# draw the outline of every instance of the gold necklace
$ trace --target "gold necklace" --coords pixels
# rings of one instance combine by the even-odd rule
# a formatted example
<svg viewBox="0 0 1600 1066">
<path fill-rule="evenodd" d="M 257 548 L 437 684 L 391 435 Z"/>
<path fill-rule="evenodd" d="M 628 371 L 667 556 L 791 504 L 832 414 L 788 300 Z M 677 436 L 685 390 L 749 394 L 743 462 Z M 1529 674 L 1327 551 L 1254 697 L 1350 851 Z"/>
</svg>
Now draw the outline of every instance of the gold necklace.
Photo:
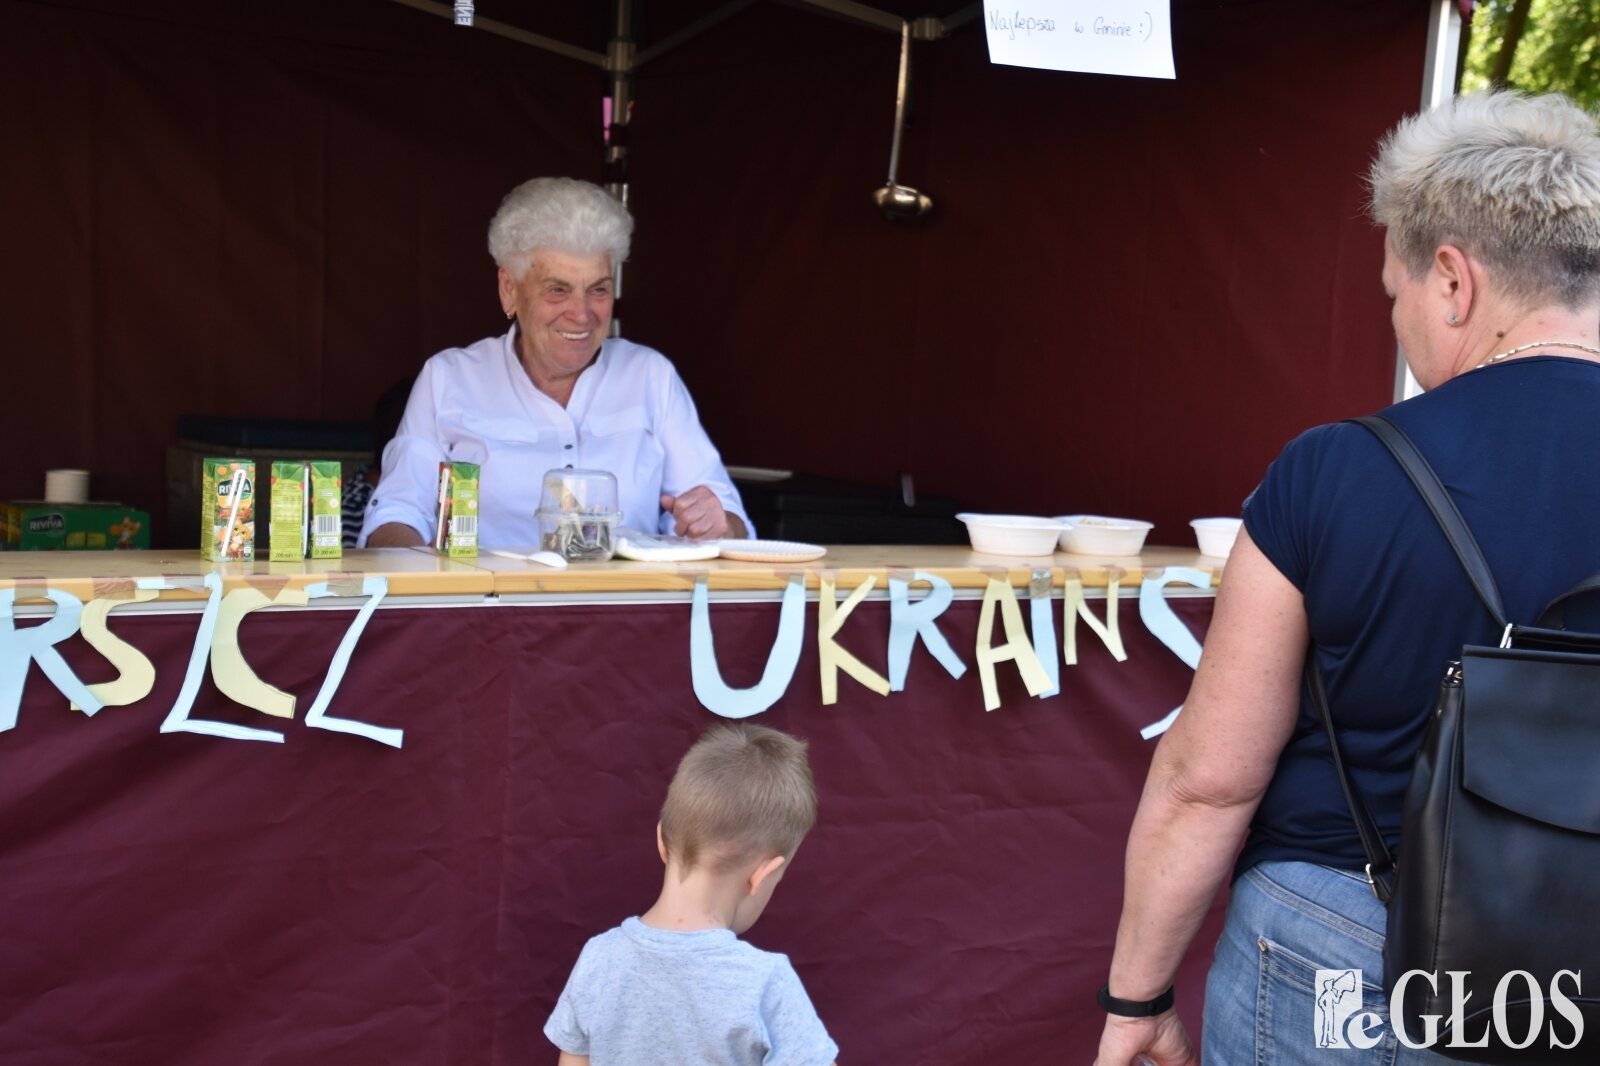
<svg viewBox="0 0 1600 1066">
<path fill-rule="evenodd" d="M 1472 369 L 1478 369 L 1504 360 L 1510 357 L 1535 348 L 1544 347 L 1553 347 L 1575 349 L 1596 356 L 1600 356 L 1600 348 L 1591 347 L 1577 342 L 1557 341 L 1538 341 L 1521 345 L 1495 355 L 1478 364 Z"/>
</svg>

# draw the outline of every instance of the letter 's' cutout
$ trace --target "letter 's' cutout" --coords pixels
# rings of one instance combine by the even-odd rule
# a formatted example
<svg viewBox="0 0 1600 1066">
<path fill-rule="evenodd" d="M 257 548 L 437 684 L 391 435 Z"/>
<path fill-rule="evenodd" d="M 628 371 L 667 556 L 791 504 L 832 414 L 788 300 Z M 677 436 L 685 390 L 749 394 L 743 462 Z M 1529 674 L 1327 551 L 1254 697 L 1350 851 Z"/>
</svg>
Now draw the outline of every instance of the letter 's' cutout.
<svg viewBox="0 0 1600 1066">
<path fill-rule="evenodd" d="M 1148 577 L 1141 584 L 1139 602 L 1141 620 L 1149 631 L 1191 669 L 1197 669 L 1201 653 L 1201 644 L 1176 615 L 1162 593 L 1166 585 L 1182 581 L 1202 590 L 1211 588 L 1212 575 L 1194 568 L 1172 567 Z M 1176 719 L 1182 709 L 1181 703 L 1162 719 L 1141 729 L 1141 738 L 1151 739 L 1166 731 Z"/>
</svg>

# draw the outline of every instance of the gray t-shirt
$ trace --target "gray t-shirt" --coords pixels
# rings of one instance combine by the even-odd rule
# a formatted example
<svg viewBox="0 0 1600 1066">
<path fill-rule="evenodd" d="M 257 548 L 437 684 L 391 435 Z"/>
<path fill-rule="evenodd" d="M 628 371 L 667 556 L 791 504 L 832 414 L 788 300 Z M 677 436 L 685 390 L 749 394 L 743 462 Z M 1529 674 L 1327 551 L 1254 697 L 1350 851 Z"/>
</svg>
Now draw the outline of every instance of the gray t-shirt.
<svg viewBox="0 0 1600 1066">
<path fill-rule="evenodd" d="M 618 927 L 592 938 L 584 948 L 543 1032 L 563 1052 L 589 1056 L 592 1066 L 677 1066 L 691 1062 L 723 1066 L 829 1066 L 839 1051 L 824 1028 L 787 957 L 748 946 L 729 929 L 678 932 L 655 929 L 632 917 Z"/>
</svg>

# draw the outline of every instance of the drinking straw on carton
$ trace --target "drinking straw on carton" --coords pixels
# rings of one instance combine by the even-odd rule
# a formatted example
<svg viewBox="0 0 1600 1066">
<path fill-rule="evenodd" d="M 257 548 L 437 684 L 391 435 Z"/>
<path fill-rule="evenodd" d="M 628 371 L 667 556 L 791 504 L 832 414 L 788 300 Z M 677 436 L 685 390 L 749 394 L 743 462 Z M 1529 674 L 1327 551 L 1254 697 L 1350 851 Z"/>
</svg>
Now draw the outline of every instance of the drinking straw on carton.
<svg viewBox="0 0 1600 1066">
<path fill-rule="evenodd" d="M 440 471 L 436 525 L 436 533 L 434 543 L 435 550 L 443 550 L 445 546 L 446 512 L 446 506 L 452 470 L 448 465 L 441 465 Z"/>
<path fill-rule="evenodd" d="M 302 468 L 303 472 L 302 547 L 301 554 L 303 558 L 309 555 L 309 534 L 311 518 L 312 504 L 310 465 L 305 463 Z"/>
<path fill-rule="evenodd" d="M 222 555 L 225 560 L 230 553 L 231 543 L 231 536 L 238 513 L 238 503 L 245 476 L 245 472 L 242 467 L 234 471 L 228 496 L 229 518 L 225 528 L 222 546 Z"/>
</svg>

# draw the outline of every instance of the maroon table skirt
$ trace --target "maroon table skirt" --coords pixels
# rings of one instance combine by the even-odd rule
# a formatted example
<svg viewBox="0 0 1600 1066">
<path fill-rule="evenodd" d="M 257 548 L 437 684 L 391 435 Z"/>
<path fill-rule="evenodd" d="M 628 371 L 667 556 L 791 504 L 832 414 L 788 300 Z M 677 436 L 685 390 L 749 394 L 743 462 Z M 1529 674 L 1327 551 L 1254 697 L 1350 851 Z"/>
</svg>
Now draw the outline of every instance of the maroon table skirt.
<svg viewBox="0 0 1600 1066">
<path fill-rule="evenodd" d="M 261 678 L 300 697 L 295 721 L 268 718 L 225 700 L 206 679 L 192 716 L 284 730 L 282 746 L 157 731 L 177 694 L 196 628 L 194 614 L 112 616 L 111 628 L 157 664 L 156 690 L 142 702 L 83 717 L 32 667 L 16 729 L 0 734 L 0 1061 L 8 1065 L 515 1064 L 555 1061 L 541 1028 L 585 939 L 652 904 L 661 880 L 652 830 L 675 761 L 713 717 L 691 693 L 688 603 L 380 609 L 371 622 L 329 713 L 405 729 L 402 750 L 302 724 L 350 614 L 344 611 L 256 612 L 243 625 L 240 645 Z M 1153 746 L 1137 732 L 1183 700 L 1192 672 L 1147 632 L 1125 599 L 1122 629 L 1130 659 L 1120 664 L 1081 626 L 1079 665 L 1063 668 L 1060 695 L 1030 700 L 1011 664 L 999 665 L 1001 708 L 985 713 L 973 652 L 979 602 L 958 600 L 939 622 L 970 670 L 957 682 L 918 646 L 904 691 L 881 698 L 841 675 L 839 703 L 822 706 L 815 649 L 816 604 L 808 605 L 805 654 L 784 699 L 756 720 L 806 737 L 821 798 L 820 819 L 750 941 L 790 955 L 847 1063 L 946 1064 L 1090 1060 L 1102 1020 L 1092 999 L 1107 970 L 1121 894 L 1123 843 Z M 778 624 L 775 603 L 712 604 L 719 660 L 730 685 L 755 684 Z M 886 673 L 887 604 L 871 601 L 854 612 L 839 639 L 870 666 Z M 1204 972 L 1221 918 L 1214 910 L 1180 976 L 1180 1008 L 1196 1027 Z M 61 648 L 87 682 L 108 680 L 112 669 L 77 636 Z M 1211 599 L 1172 601 L 1191 630 L 1204 631 Z"/>
</svg>

